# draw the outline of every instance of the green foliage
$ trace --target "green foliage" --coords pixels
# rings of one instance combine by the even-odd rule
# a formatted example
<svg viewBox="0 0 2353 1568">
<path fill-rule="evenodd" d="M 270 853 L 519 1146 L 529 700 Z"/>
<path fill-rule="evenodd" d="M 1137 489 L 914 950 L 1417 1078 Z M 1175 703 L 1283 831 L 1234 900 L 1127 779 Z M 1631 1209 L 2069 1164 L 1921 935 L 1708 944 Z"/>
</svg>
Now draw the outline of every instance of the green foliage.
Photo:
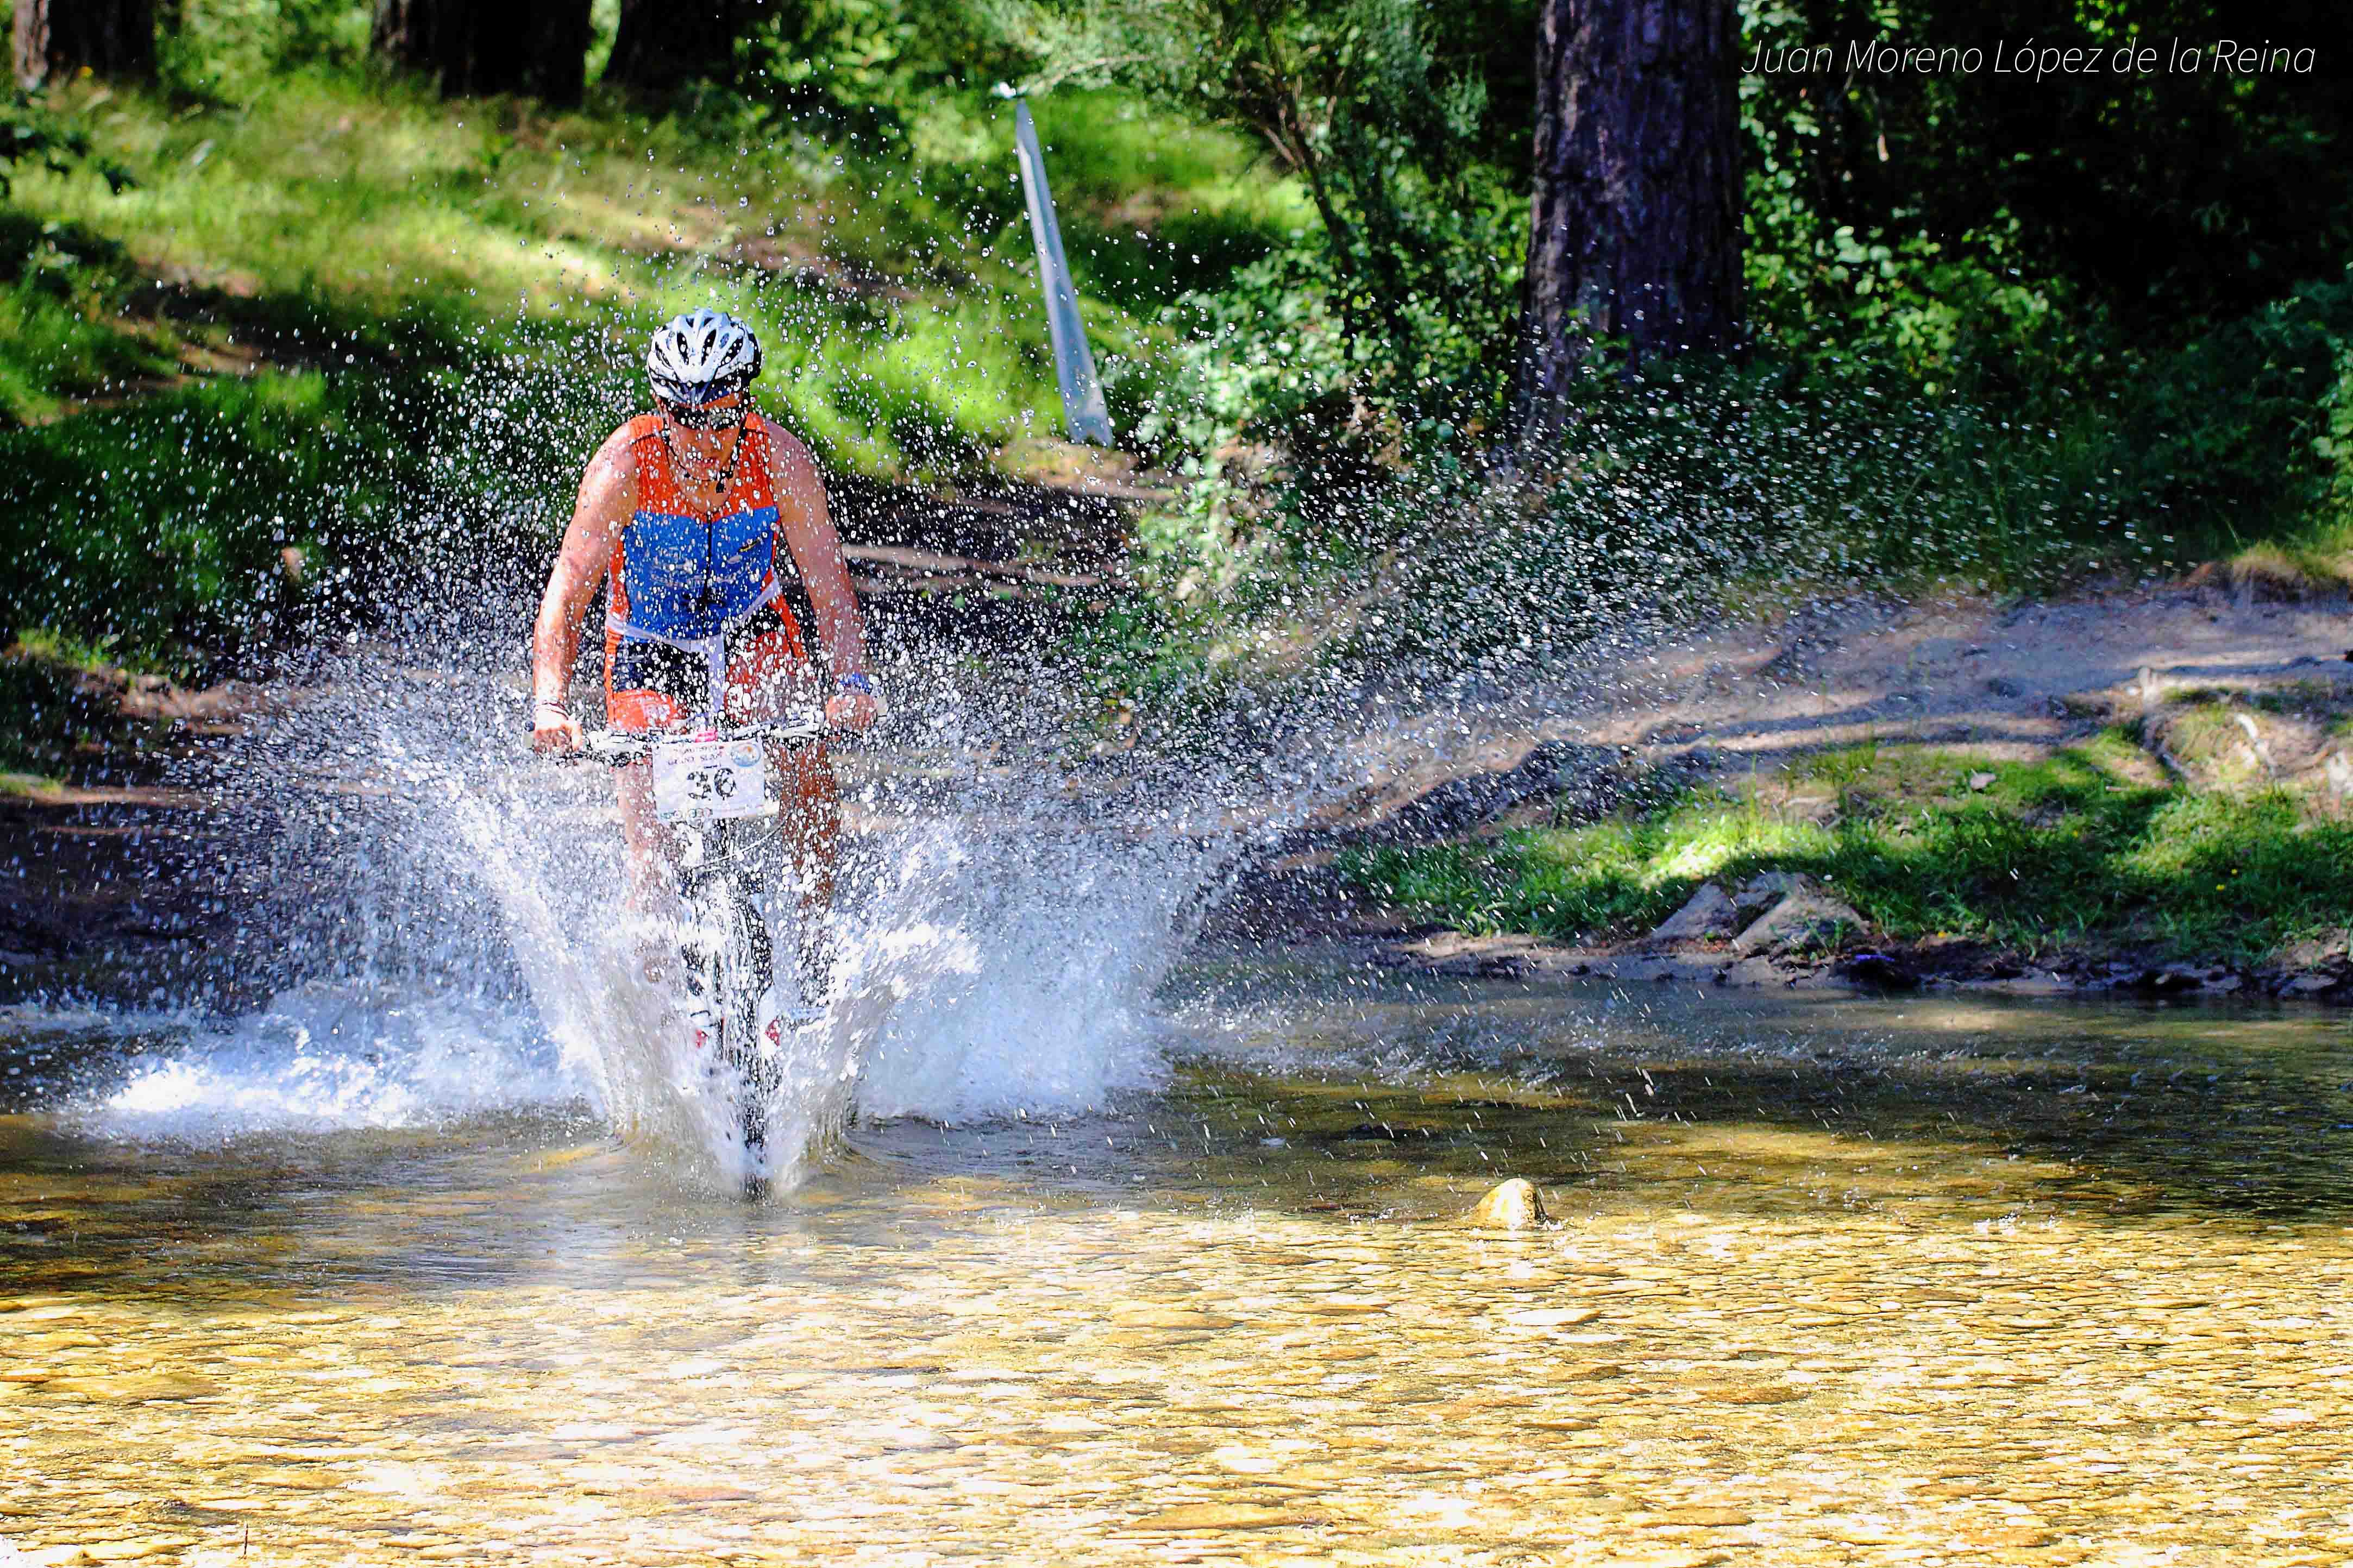
<svg viewBox="0 0 2353 1568">
<path fill-rule="evenodd" d="M 738 44 L 739 67 L 746 80 L 764 80 L 794 100 L 852 108 L 895 110 L 909 98 L 917 64 L 912 57 L 919 29 L 907 6 L 893 0 L 802 0 L 797 4 L 776 6 Z"/>
<path fill-rule="evenodd" d="M 95 236 L 56 223 L 37 223 L 0 208 L 0 423 L 22 423 L 58 413 L 68 397 L 103 395 L 177 370 L 175 361 L 155 341 L 116 325 L 136 281 L 116 247 Z"/>
<path fill-rule="evenodd" d="M 1743 0 L 1746 48 L 1766 52 L 1831 42 L 1831 70 L 1766 71 L 1743 79 L 1743 126 L 1752 159 L 1746 192 L 1747 282 L 1759 345 L 1804 372 L 1809 387 L 1859 383 L 1968 409 L 1978 425 L 2048 431 L 2113 511 L 2165 563 L 2187 562 L 2275 537 L 2324 552 L 2347 541 L 2336 503 L 2343 457 L 2335 428 L 2347 323 L 2342 274 L 2353 247 L 2353 198 L 2327 150 L 2342 144 L 2348 102 L 2332 85 L 2301 73 L 2113 72 L 2038 80 L 1989 71 L 1849 72 L 1845 50 L 1875 37 L 1958 51 L 2020 37 L 2002 11 L 1924 1 L 1865 16 L 1835 0 Z M 2032 26 L 2038 43 L 2108 49 L 2214 36 L 2198 7 L 2158 0 L 2107 0 Z M 2298 5 L 2265 24 L 2280 38 L 2322 22 L 2319 8 Z M 2028 443 L 2010 440 L 2006 461 L 2038 465 Z"/>
<path fill-rule="evenodd" d="M 373 7 L 352 0 L 178 0 L 178 25 L 158 30 L 158 77 L 169 94 L 185 101 L 235 105 L 267 90 L 274 78 L 299 71 L 349 71 L 366 60 Z"/>
<path fill-rule="evenodd" d="M 2118 463 L 2133 465 L 2143 491 L 2209 539 L 2233 546 L 2254 539 L 2295 531 L 2300 524 L 2339 530 L 2353 521 L 2353 273 L 2333 283 L 2309 284 L 2157 360 L 2119 401 Z"/>
<path fill-rule="evenodd" d="M 2286 943 L 2340 926 L 2353 902 L 2353 826 L 2308 816 L 2294 797 L 2276 792 L 2246 797 L 2129 784 L 2102 764 L 2101 747 L 2130 744 L 2121 735 L 2038 764 L 1998 764 L 1928 752 L 1824 755 L 1814 772 L 1843 777 L 1838 818 L 1829 826 L 1787 818 L 1753 798 L 1697 790 L 1655 810 L 1582 826 L 1517 831 L 1494 841 L 1350 853 L 1342 869 L 1366 891 L 1405 910 L 1476 931 L 1524 931 L 1568 939 L 1631 937 L 1651 929 L 1707 879 L 1736 886 L 1761 870 L 1799 871 L 1820 879 L 1882 931 L 1902 940 L 1963 937 L 2035 955 L 2082 946 L 2260 962 Z M 1981 769 L 1997 775 L 1989 790 L 1972 791 L 1966 777 Z"/>
<path fill-rule="evenodd" d="M 1514 177 L 1477 155 L 1485 143 L 1490 101 L 1476 62 L 1443 52 L 1444 16 L 1402 0 L 1260 5 L 1239 0 L 1190 0 L 1182 5 L 1122 4 L 1089 8 L 1085 21 L 1047 44 L 1048 79 L 1093 76 L 1126 81 L 1165 101 L 1250 130 L 1308 192 L 1318 226 L 1239 276 L 1231 291 L 1185 301 L 1198 348 L 1187 356 L 1181 402 L 1214 404 L 1219 413 L 1176 416 L 1151 427 L 1155 437 L 1190 418 L 1197 450 L 1208 431 L 1281 424 L 1301 403 L 1344 395 L 1424 413 L 1492 407 L 1508 369 L 1525 237 L 1524 197 Z"/>
<path fill-rule="evenodd" d="M 1048 163 L 1068 258 L 1083 293 L 1155 320 L 1187 294 L 1223 294 L 1237 270 L 1281 248 L 1314 220 L 1297 179 L 1279 178 L 1237 132 L 1124 90 L 1066 84 L 1030 104 Z M 958 178 L 953 203 L 976 230 L 992 218 L 1005 227 L 1008 243 L 1027 244 L 1026 214 L 1012 170 L 1011 109 L 997 100 L 934 100 L 927 111 L 932 126 L 955 118 L 968 129 L 964 147 L 951 164 L 940 140 L 920 135 L 915 151 L 928 185 L 953 169 Z"/>
<path fill-rule="evenodd" d="M 2353 241 L 2353 193 L 2343 177 L 2341 150 L 2352 103 L 2323 48 L 2316 70 L 2216 71 L 2210 55 L 2191 69 L 2165 68 L 2165 55 L 2180 43 L 2200 47 L 2240 33 L 2241 13 L 2196 0 L 2099 0 L 2061 8 L 1968 0 L 1893 0 L 1864 8 L 1846 0 L 1740 0 L 1746 52 L 1831 46 L 1828 69 L 1769 70 L 1744 79 L 1744 119 L 1755 167 L 1781 199 L 1810 214 L 1806 238 L 1850 231 L 1864 248 L 1882 245 L 1901 257 L 1917 237 L 1947 257 L 1971 235 L 2003 237 L 1997 271 L 2039 287 L 2054 280 L 2092 311 L 2130 321 L 2132 338 L 2148 347 L 2178 345 L 2213 322 L 2242 316 L 2299 281 L 2335 275 Z M 1989 69 L 1995 46 L 2037 45 L 2101 51 L 2105 62 L 2119 46 L 2156 47 L 2158 68 L 2038 76 Z M 1852 69 L 1850 48 L 1879 41 L 1977 54 L 1978 68 L 1915 71 Z M 2340 14 L 2322 0 L 2285 0 L 2263 13 L 2263 37 L 2306 46 L 2337 37 Z"/>
<path fill-rule="evenodd" d="M 223 648 L 266 627 L 281 605 L 283 548 L 308 551 L 314 571 L 332 563 L 322 542 L 351 536 L 357 520 L 385 500 L 384 428 L 348 390 L 314 374 L 215 383 L 0 437 L 0 460 L 12 475 L 15 502 L 0 519 L 0 550 L 24 566 L 0 584 L 0 626 L 72 628 L 75 637 L 119 657 L 169 659 L 189 646 Z"/>
<path fill-rule="evenodd" d="M 87 126 L 17 89 L 0 98 L 0 199 L 14 194 L 13 173 L 26 167 L 38 167 L 62 176 L 86 167 L 100 174 L 111 190 L 119 192 L 132 182 L 129 171 L 110 159 L 94 157 Z"/>
</svg>

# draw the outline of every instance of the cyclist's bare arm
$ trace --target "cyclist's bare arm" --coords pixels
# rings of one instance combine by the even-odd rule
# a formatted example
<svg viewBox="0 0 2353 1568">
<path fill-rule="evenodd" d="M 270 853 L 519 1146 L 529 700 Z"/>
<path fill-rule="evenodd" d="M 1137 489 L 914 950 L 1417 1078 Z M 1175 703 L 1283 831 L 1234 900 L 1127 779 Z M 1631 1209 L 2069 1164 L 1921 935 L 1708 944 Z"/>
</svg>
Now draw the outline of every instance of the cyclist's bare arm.
<svg viewBox="0 0 2353 1568">
<path fill-rule="evenodd" d="M 636 500 L 636 472 L 631 460 L 626 426 L 608 437 L 588 464 L 536 618 L 533 640 L 533 744 L 541 752 L 570 752 L 581 748 L 582 728 L 569 714 L 566 698 L 583 617 L 607 570 L 614 543 L 633 515 Z"/>
<path fill-rule="evenodd" d="M 778 499 L 779 528 L 807 592 L 820 637 L 836 678 L 866 674 L 863 627 L 837 531 L 830 521 L 822 479 L 806 446 L 772 421 L 768 422 L 775 493 Z M 871 692 L 838 689 L 825 704 L 828 721 L 845 729 L 862 729 L 872 723 L 880 711 Z"/>
</svg>

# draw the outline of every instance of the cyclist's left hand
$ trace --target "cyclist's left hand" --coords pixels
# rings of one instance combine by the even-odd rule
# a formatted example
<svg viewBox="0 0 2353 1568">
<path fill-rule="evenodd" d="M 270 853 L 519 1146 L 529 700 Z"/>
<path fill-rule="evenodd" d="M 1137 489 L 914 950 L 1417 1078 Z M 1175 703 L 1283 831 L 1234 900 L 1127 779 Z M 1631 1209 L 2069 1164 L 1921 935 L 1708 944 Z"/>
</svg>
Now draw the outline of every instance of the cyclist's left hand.
<svg viewBox="0 0 2353 1568">
<path fill-rule="evenodd" d="M 825 709 L 826 721 L 830 727 L 846 731 L 863 731 L 872 726 L 880 716 L 880 705 L 871 694 L 854 691 L 841 691 L 828 699 Z"/>
</svg>

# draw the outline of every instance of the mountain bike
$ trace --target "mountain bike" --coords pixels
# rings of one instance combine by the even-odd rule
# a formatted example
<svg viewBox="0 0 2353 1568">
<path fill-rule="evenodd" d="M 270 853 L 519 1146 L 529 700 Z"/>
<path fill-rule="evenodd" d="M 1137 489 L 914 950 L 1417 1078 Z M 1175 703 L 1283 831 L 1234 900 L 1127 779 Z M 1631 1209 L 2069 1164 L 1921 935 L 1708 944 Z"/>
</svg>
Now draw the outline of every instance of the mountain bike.
<svg viewBox="0 0 2353 1568">
<path fill-rule="evenodd" d="M 603 730 L 586 735 L 583 756 L 616 767 L 651 762 L 655 818 L 669 828 L 678 850 L 678 888 L 685 910 L 680 931 L 678 994 L 697 1059 L 725 1106 L 747 1159 L 749 1192 L 765 1187 L 769 1110 L 781 1086 L 787 1031 L 822 1025 L 822 997 L 804 999 L 801 985 L 779 984 L 777 935 L 764 910 L 790 858 L 767 775 L 767 746 L 814 742 L 825 731 L 821 717 L 786 719 L 725 729 L 704 728 L 682 735 L 651 735 Z M 797 942 L 784 950 L 796 954 L 795 977 L 822 986 L 824 977 L 798 975 Z"/>
</svg>

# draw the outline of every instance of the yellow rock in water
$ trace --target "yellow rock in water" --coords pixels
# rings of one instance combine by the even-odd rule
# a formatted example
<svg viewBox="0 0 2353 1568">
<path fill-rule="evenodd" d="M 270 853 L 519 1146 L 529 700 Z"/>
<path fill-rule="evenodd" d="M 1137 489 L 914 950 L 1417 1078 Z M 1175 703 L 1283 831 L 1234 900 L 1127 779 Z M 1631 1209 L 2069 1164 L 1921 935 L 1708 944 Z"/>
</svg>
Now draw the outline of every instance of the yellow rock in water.
<svg viewBox="0 0 2353 1568">
<path fill-rule="evenodd" d="M 1482 1197 L 1468 1216 L 1467 1223 L 1474 1227 L 1515 1230 L 1544 1223 L 1546 1217 L 1535 1184 L 1524 1178 L 1513 1178 L 1497 1184 Z"/>
</svg>

